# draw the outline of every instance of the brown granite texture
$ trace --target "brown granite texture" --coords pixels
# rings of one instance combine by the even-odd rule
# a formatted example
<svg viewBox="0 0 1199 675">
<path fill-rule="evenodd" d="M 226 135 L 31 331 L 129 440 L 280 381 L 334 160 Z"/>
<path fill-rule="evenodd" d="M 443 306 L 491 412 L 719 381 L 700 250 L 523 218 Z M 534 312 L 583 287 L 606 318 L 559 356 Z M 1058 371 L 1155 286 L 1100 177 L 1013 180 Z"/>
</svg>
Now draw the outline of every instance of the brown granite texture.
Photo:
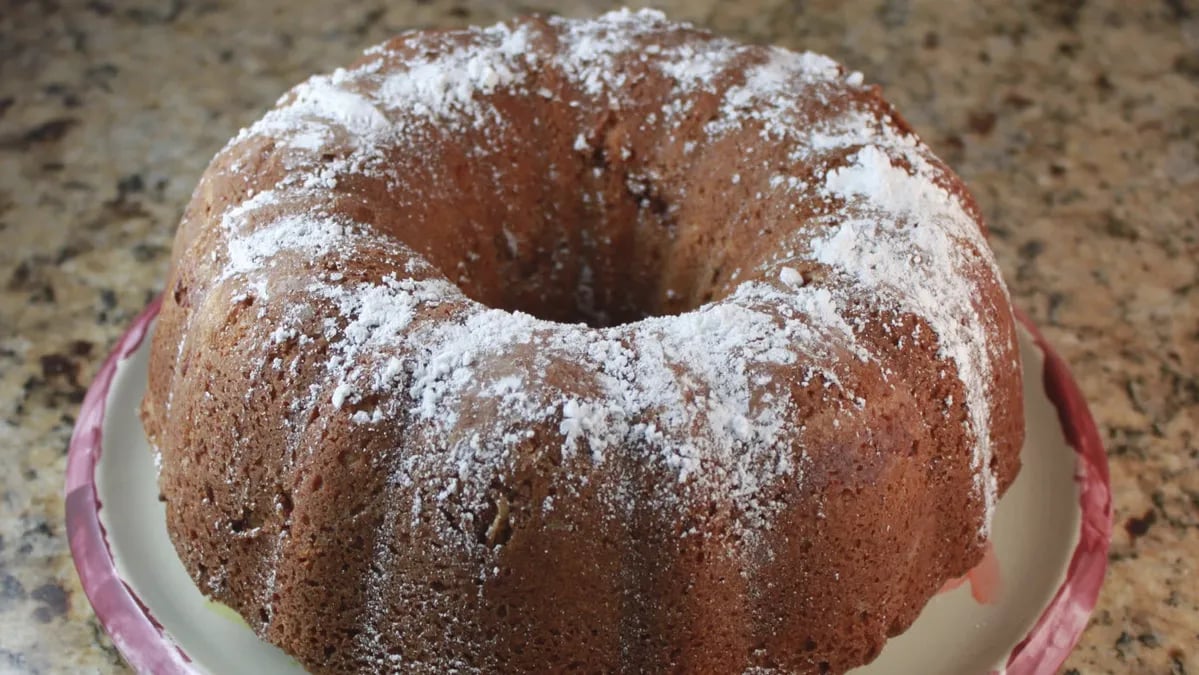
<svg viewBox="0 0 1199 675">
<path fill-rule="evenodd" d="M 992 225 L 994 246 L 1016 299 L 1070 362 L 1095 414 L 1111 460 L 1116 519 L 1109 576 L 1090 626 L 1066 667 L 1072 673 L 1199 673 L 1199 60 L 1199 3 L 1188 1 L 1061 0 L 1023 3 L 794 0 L 674 0 L 658 4 L 670 14 L 740 38 L 826 52 L 881 84 L 918 130 L 970 182 Z M 64 535 L 62 493 L 66 446 L 82 394 L 109 347 L 161 285 L 174 224 L 209 156 L 293 83 L 348 61 L 361 49 L 407 27 L 488 22 L 530 9 L 588 16 L 608 3 L 339 0 L 335 2 L 94 2 L 41 0 L 0 5 L 0 501 L 0 672 L 117 672 L 125 669 L 95 620 L 74 573 Z"/>
</svg>

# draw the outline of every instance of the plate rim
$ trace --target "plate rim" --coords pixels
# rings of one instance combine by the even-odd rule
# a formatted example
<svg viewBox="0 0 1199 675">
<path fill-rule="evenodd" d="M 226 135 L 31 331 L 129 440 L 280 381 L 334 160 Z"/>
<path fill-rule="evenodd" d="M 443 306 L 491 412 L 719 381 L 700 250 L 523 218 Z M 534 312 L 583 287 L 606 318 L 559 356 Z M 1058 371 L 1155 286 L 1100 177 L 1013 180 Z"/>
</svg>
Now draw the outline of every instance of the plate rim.
<svg viewBox="0 0 1199 675">
<path fill-rule="evenodd" d="M 161 306 L 163 296 L 158 294 L 135 319 L 107 356 L 86 393 L 69 443 L 65 485 L 65 517 L 69 548 L 84 591 L 101 625 L 125 661 L 137 672 L 173 675 L 190 675 L 199 673 L 185 652 L 173 642 L 145 605 L 119 574 L 99 514 L 102 507 L 95 485 L 95 472 L 102 453 L 103 431 L 108 395 L 120 363 L 138 350 Z"/>
<path fill-rule="evenodd" d="M 192 660 L 173 640 L 119 574 L 99 514 L 102 507 L 96 490 L 95 473 L 101 456 L 107 399 L 120 362 L 139 350 L 164 299 L 160 293 L 138 315 L 107 356 L 86 392 L 68 447 L 65 490 L 66 527 L 71 554 L 84 591 L 100 623 L 126 662 L 136 671 L 178 675 L 201 675 Z M 1014 646 L 1001 672 L 1007 675 L 1036 675 L 1055 672 L 1071 653 L 1087 625 L 1105 577 L 1112 525 L 1110 477 L 1105 449 L 1086 401 L 1063 358 L 1054 351 L 1039 329 L 1023 311 L 1013 307 L 1014 316 L 1043 354 L 1042 385 L 1055 410 L 1066 441 L 1077 455 L 1075 481 L 1079 489 L 1079 538 L 1060 586 L 1023 639 Z"/>
<path fill-rule="evenodd" d="M 1075 451 L 1077 458 L 1075 482 L 1079 490 L 1078 500 L 1080 507 L 1079 537 L 1061 585 L 1023 640 L 1014 647 L 1004 670 L 1005 675 L 1055 673 L 1070 655 L 1088 624 L 1106 575 L 1113 519 L 1109 468 L 1105 449 L 1097 427 L 1083 394 L 1064 359 L 1051 346 L 1043 334 L 1027 314 L 1017 307 L 1012 307 L 1015 318 L 1028 332 L 1043 355 L 1042 383 L 1048 398 L 1055 408 L 1067 444 Z"/>
</svg>

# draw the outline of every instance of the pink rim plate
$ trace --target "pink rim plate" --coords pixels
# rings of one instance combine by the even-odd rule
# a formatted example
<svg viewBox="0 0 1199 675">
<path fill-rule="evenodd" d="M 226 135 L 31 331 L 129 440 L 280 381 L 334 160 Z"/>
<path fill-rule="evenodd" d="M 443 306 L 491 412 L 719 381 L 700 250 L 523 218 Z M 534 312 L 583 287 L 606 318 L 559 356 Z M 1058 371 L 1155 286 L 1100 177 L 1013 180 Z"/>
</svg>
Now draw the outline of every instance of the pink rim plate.
<svg viewBox="0 0 1199 675">
<path fill-rule="evenodd" d="M 70 443 L 66 476 L 66 521 L 70 548 L 85 592 L 99 620 L 123 657 L 137 672 L 190 675 L 197 672 L 188 656 L 173 642 L 126 582 L 120 577 L 100 517 L 101 504 L 96 490 L 95 473 L 103 448 L 102 432 L 107 398 L 120 362 L 138 350 L 160 308 L 161 298 L 155 298 L 135 320 L 106 359 L 86 394 Z M 1077 454 L 1077 476 L 1081 514 L 1079 540 L 1073 552 L 1064 581 L 1025 638 L 1010 652 L 1005 671 L 1009 675 L 1038 675 L 1056 672 L 1074 647 L 1087 624 L 1105 574 L 1111 530 L 1110 484 L 1106 455 L 1092 416 L 1063 359 L 1055 353 L 1028 317 L 1017 310 L 1017 317 L 1044 354 L 1043 382 L 1047 395 L 1055 405 L 1065 439 Z"/>
</svg>

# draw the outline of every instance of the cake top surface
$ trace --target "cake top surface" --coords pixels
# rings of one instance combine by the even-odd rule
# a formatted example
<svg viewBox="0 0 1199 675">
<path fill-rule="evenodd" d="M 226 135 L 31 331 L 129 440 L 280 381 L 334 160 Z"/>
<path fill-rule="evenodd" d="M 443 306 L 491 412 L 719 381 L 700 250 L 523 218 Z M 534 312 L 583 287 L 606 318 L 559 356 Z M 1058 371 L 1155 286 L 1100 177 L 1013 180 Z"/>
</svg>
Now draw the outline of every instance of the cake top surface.
<svg viewBox="0 0 1199 675">
<path fill-rule="evenodd" d="M 677 480 L 646 500 L 724 499 L 739 505 L 735 520 L 746 537 L 769 525 L 772 505 L 764 489 L 782 480 L 803 481 L 803 420 L 797 420 L 780 367 L 794 373 L 800 385 L 821 387 L 837 417 L 851 418 L 870 405 L 847 378 L 850 367 L 883 370 L 869 347 L 859 342 L 854 307 L 867 297 L 875 306 L 920 317 L 934 335 L 912 334 L 901 339 L 936 340 L 939 355 L 954 367 L 965 394 L 965 423 L 975 442 L 973 464 L 985 509 L 984 534 L 997 498 L 989 431 L 988 368 L 1005 345 L 991 344 L 986 315 L 975 303 L 973 278 L 999 275 L 974 215 L 945 185 L 945 171 L 918 139 L 868 109 L 851 107 L 829 118 L 809 119 L 795 101 L 866 88 L 860 73 L 846 73 L 826 56 L 742 45 L 715 37 L 661 42 L 661 34 L 680 28 L 656 12 L 623 10 L 589 21 L 547 19 L 558 40 L 555 50 L 536 49 L 538 27 L 526 22 L 453 33 L 410 35 L 404 62 L 393 68 L 387 44 L 370 49 L 358 66 L 311 78 L 281 98 L 278 107 L 238 135 L 227 149 L 267 137 L 289 154 L 290 170 L 282 180 L 220 214 L 221 246 L 212 256 L 230 298 L 253 296 L 264 313 L 276 288 L 273 272 L 281 255 L 349 263 L 363 246 L 381 247 L 401 264 L 378 282 L 354 282 L 339 272 L 322 272 L 306 281 L 304 301 L 287 306 L 283 320 L 261 330 L 268 345 L 327 341 L 329 358 L 323 377 L 292 405 L 297 411 L 325 407 L 361 426 L 407 415 L 430 448 L 396 463 L 397 483 L 437 475 L 438 497 L 474 503 L 484 500 L 491 480 L 535 426 L 557 429 L 563 457 L 601 466 L 628 452 L 670 469 Z M 635 58 L 673 81 L 673 94 L 656 114 L 666 129 L 683 117 L 697 91 L 720 95 L 718 113 L 704 125 L 702 144 L 755 129 L 762 142 L 785 147 L 793 166 L 828 165 L 814 176 L 776 169 L 752 198 L 775 203 L 827 202 L 844 205 L 823 218 L 819 237 L 781 236 L 776 255 L 756 268 L 736 271 L 741 281 L 728 296 L 690 311 L 606 328 L 557 323 L 477 304 L 402 243 L 378 240 L 370 225 L 324 207 L 322 196 L 350 176 L 369 175 L 404 190 L 406 178 L 388 167 L 387 150 L 403 143 L 419 153 L 435 129 L 473 129 L 487 138 L 516 133 L 492 99 L 499 92 L 550 99 L 569 95 L 619 111 L 636 104 L 622 63 Z M 533 74 L 546 68 L 564 75 L 571 93 L 534 86 Z M 559 363 L 580 364 L 576 382 L 548 376 Z M 820 283 L 810 283 L 799 270 L 816 264 L 831 271 Z M 259 367 L 286 374 L 295 364 L 274 358 Z M 438 307 L 455 309 L 449 321 L 422 319 Z M 350 150 L 334 159 L 318 159 L 333 144 Z M 494 410 L 485 423 L 466 410 Z M 593 141 L 580 133 L 576 150 L 588 150 Z M 713 81 L 736 80 L 718 92 Z"/>
</svg>

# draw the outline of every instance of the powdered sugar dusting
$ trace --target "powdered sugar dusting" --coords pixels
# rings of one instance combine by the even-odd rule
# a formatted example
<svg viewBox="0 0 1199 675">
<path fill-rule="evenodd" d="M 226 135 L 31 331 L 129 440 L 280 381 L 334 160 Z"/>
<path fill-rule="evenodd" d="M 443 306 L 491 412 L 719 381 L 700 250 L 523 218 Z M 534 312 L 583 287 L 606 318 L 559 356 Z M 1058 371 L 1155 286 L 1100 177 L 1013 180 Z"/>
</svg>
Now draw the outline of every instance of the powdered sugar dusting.
<svg viewBox="0 0 1199 675">
<path fill-rule="evenodd" d="M 528 65 L 535 63 L 535 53 L 529 49 L 527 27 L 513 31 L 502 25 L 483 31 L 484 47 L 456 50 L 435 60 L 415 62 L 383 79 L 378 91 L 379 98 L 388 108 L 405 107 L 418 116 L 442 120 L 458 118 L 478 120 L 487 104 L 476 97 L 492 95 L 498 88 L 509 88 L 524 82 Z"/>
<path fill-rule="evenodd" d="M 708 123 L 708 133 L 714 136 L 738 130 L 749 120 L 760 122 L 763 139 L 779 139 L 803 133 L 802 127 L 793 125 L 797 91 L 803 90 L 813 95 L 820 95 L 822 87 L 812 86 L 817 84 L 830 85 L 838 78 L 839 68 L 836 63 L 827 57 L 809 52 L 799 53 L 776 47 L 771 49 L 770 58 L 750 69 L 743 84 L 733 87 L 725 94 L 721 108 L 721 116 Z"/>
<path fill-rule="evenodd" d="M 772 58 L 749 70 L 745 83 L 726 92 L 720 114 L 705 127 L 713 139 L 755 123 L 764 139 L 789 143 L 791 160 L 802 165 L 833 151 L 856 149 L 848 165 L 831 170 L 815 186 L 793 176 L 773 174 L 768 186 L 796 193 L 803 199 L 839 199 L 870 216 L 865 218 L 836 213 L 826 218 L 829 234 L 810 241 L 799 256 L 843 272 L 843 281 L 832 279 L 828 285 L 838 306 L 846 306 L 858 297 L 873 296 L 897 309 L 923 317 L 938 335 L 941 357 L 951 359 L 966 390 L 969 431 L 976 441 L 972 464 L 984 509 L 980 532 L 988 535 L 997 495 L 996 478 L 990 466 L 992 455 L 989 413 L 990 352 L 986 319 L 973 304 L 973 286 L 962 279 L 982 274 L 999 280 L 999 270 L 975 220 L 955 198 L 935 182 L 942 171 L 932 165 L 930 153 L 916 137 L 898 132 L 888 117 L 856 109 L 812 121 L 799 118 L 789 91 L 803 86 L 807 94 L 829 104 L 841 95 L 836 79 L 851 87 L 860 87 L 863 79 L 857 72 L 841 78 L 835 62 L 815 54 L 796 54 L 776 49 Z M 798 274 L 784 266 L 777 273 L 788 286 L 803 283 Z"/>
<path fill-rule="evenodd" d="M 328 341 L 327 383 L 316 391 L 327 391 L 331 405 L 361 424 L 406 414 L 428 426 L 430 438 L 463 438 L 447 451 L 463 455 L 451 492 L 480 495 L 501 471 L 503 454 L 522 438 L 510 436 L 511 428 L 555 420 L 566 456 L 583 447 L 593 462 L 602 463 L 611 452 L 636 452 L 674 468 L 696 498 L 725 494 L 744 501 L 748 525 L 767 515 L 770 506 L 753 501 L 761 484 L 796 473 L 789 443 L 789 398 L 778 392 L 763 394 L 753 378 L 775 366 L 794 366 L 836 385 L 836 357 L 820 344 L 854 345 L 853 331 L 840 317 L 825 288 L 785 288 L 761 283 L 743 283 L 729 299 L 674 317 L 654 318 L 603 330 L 540 320 L 521 313 L 489 309 L 466 300 L 457 288 L 442 279 L 415 280 L 388 276 L 378 284 L 338 285 L 319 278 L 307 290 L 314 301 L 331 301 L 334 314 L 323 321 L 322 338 Z M 354 229 L 338 226 L 321 229 L 320 219 L 301 225 L 290 217 L 230 241 L 226 276 L 256 277 L 271 270 L 263 249 L 276 244 L 305 256 L 350 255 L 351 246 L 332 246 L 334 234 Z M 475 429 L 482 439 L 460 435 L 458 410 L 469 400 L 498 399 L 503 413 L 492 427 Z M 558 394 L 544 376 L 547 361 L 578 362 L 595 378 L 583 391 Z M 494 364 L 511 364 L 515 351 L 537 339 L 538 349 L 527 370 L 511 372 L 492 383 Z M 418 322 L 419 312 L 448 303 L 463 307 L 464 312 L 451 321 Z M 285 338 L 313 322 L 322 307 L 290 308 L 297 325 L 277 328 Z M 380 411 L 359 415 L 355 404 L 369 397 Z"/>
<path fill-rule="evenodd" d="M 373 139 L 386 135 L 392 125 L 371 99 L 349 91 L 335 84 L 332 76 L 316 76 L 292 90 L 281 102 L 286 103 L 268 114 L 251 129 L 253 133 L 266 134 L 289 140 L 298 150 L 317 151 L 331 140 L 331 124 L 343 129 L 349 137 L 359 139 Z"/>
<path fill-rule="evenodd" d="M 259 269 L 282 251 L 299 249 L 314 255 L 324 255 L 341 243 L 348 233 L 346 225 L 331 218 L 318 218 L 290 215 L 273 222 L 269 226 L 254 231 L 245 236 L 232 238 L 228 247 L 228 262 L 222 278 L 237 274 L 243 274 Z"/>
<path fill-rule="evenodd" d="M 834 148 L 862 146 L 850 164 L 828 173 L 822 186 L 779 173 L 770 177 L 769 187 L 804 196 L 814 189 L 832 197 L 866 202 L 878 219 L 847 219 L 811 245 L 807 258 L 843 272 L 850 284 L 810 287 L 795 269 L 784 266 L 774 273 L 779 284 L 745 283 L 727 302 L 669 319 L 653 319 L 628 327 L 619 335 L 551 324 L 522 315 L 472 306 L 450 283 L 390 278 L 380 285 L 347 288 L 326 279 L 312 284 L 312 297 L 332 300 L 340 315 L 326 319 L 323 338 L 331 341 L 329 400 L 361 424 L 398 412 L 401 400 L 419 418 L 448 433 L 458 421 L 454 407 L 480 384 L 473 364 L 479 355 L 513 348 L 532 334 L 542 335 L 563 358 L 580 359 L 597 367 L 596 396 L 540 401 L 526 392 L 539 379 L 531 373 L 518 376 L 526 391 L 504 390 L 510 411 L 531 422 L 554 420 L 568 451 L 585 444 L 595 461 L 635 439 L 658 450 L 685 483 L 697 479 L 695 459 L 723 452 L 725 464 L 745 456 L 731 447 L 752 440 L 760 449 L 773 446 L 786 415 L 786 400 L 749 403 L 753 388 L 746 379 L 756 363 L 805 363 L 828 382 L 838 382 L 831 356 L 798 349 L 794 337 L 836 339 L 861 361 L 869 361 L 839 309 L 857 292 L 880 292 L 930 321 L 967 387 L 971 425 L 980 445 L 976 458 L 989 511 L 993 503 L 994 479 L 984 468 L 989 460 L 982 332 L 959 280 L 966 270 L 958 250 L 964 245 L 986 257 L 974 221 L 932 180 L 919 143 L 860 110 L 806 125 L 796 117 L 795 91 L 832 100 L 840 87 L 861 85 L 860 74 L 845 75 L 827 56 L 770 48 L 763 54 L 718 38 L 668 47 L 639 44 L 665 24 L 660 12 L 623 10 L 590 22 L 550 19 L 561 32 L 562 52 L 539 62 L 529 25 L 473 30 L 464 43 L 428 51 L 387 72 L 379 67 L 385 49 L 361 67 L 313 78 L 282 99 L 281 106 L 241 135 L 269 135 L 307 152 L 328 143 L 336 129 L 355 147 L 349 158 L 300 172 L 286 182 L 294 192 L 334 188 L 341 172 L 359 170 L 379 155 L 381 146 L 418 132 L 421 120 L 442 126 L 504 124 L 489 101 L 501 89 L 524 95 L 538 68 L 557 67 L 587 95 L 600 97 L 619 109 L 627 75 L 616 62 L 637 46 L 658 71 L 672 79 L 680 97 L 707 86 L 739 58 L 752 61 L 740 81 L 723 92 L 719 112 L 704 129 L 712 139 L 756 124 L 765 138 L 790 142 L 797 163 Z M 231 235 L 223 278 L 269 268 L 277 251 L 301 249 L 311 257 L 345 253 L 347 239 L 370 228 L 317 214 L 283 216 L 246 235 L 237 235 L 239 220 L 278 199 L 268 192 L 230 210 L 223 222 Z M 458 322 L 410 328 L 424 306 L 463 302 L 471 308 Z M 691 378 L 710 391 L 703 410 L 688 410 L 680 381 Z M 795 318 L 780 322 L 777 313 L 750 311 L 739 303 L 752 296 L 774 308 L 795 302 Z M 929 275 L 928 285 L 904 284 L 913 265 Z M 896 152 L 914 167 L 915 175 L 891 165 L 886 152 Z M 352 410 L 354 403 L 382 396 L 376 410 Z M 687 106 L 670 105 L 663 118 L 675 119 Z M 370 369 L 387 353 L 386 376 Z M 895 219 L 919 221 L 919 227 L 892 227 Z M 590 146 L 582 133 L 573 140 L 577 151 Z M 761 335 L 779 335 L 779 343 L 760 342 Z M 696 431 L 692 419 L 705 420 L 707 431 Z M 761 466 L 788 466 L 776 456 Z M 652 410 L 653 423 L 640 419 Z M 456 489 L 471 482 L 463 475 Z"/>
<path fill-rule="evenodd" d="M 987 536 L 998 495 L 995 475 L 991 469 L 990 407 L 987 387 L 990 360 L 985 319 L 974 305 L 972 286 L 962 283 L 962 278 L 989 263 L 989 272 L 997 275 L 978 226 L 956 198 L 933 182 L 929 162 L 919 155 L 909 154 L 915 167 L 913 172 L 896 165 L 881 147 L 866 144 L 851 159 L 851 163 L 828 172 L 824 187 L 828 194 L 846 200 L 863 202 L 870 217 L 846 219 L 829 235 L 811 241 L 812 259 L 837 269 L 851 279 L 850 292 L 870 291 L 927 320 L 939 338 L 941 355 L 954 363 L 966 393 L 969 426 L 976 443 L 972 464 L 985 507 L 983 533 Z M 921 283 L 910 282 L 915 275 Z"/>
<path fill-rule="evenodd" d="M 350 158 L 350 171 L 361 171 L 375 156 L 380 146 L 421 134 L 421 122 L 434 122 L 442 126 L 501 122 L 484 98 L 503 88 L 525 95 L 529 93 L 520 88 L 536 58 L 536 52 L 530 48 L 528 26 L 513 30 L 503 23 L 490 28 L 474 31 L 468 44 L 424 59 L 414 58 L 385 74 L 380 71 L 385 50 L 375 49 L 366 52 L 379 57 L 351 70 L 341 68 L 329 75 L 316 75 L 281 98 L 277 107 L 230 142 L 236 144 L 251 136 L 268 136 L 296 150 L 311 153 L 328 146 L 336 136 L 351 146 L 357 155 Z"/>
</svg>

